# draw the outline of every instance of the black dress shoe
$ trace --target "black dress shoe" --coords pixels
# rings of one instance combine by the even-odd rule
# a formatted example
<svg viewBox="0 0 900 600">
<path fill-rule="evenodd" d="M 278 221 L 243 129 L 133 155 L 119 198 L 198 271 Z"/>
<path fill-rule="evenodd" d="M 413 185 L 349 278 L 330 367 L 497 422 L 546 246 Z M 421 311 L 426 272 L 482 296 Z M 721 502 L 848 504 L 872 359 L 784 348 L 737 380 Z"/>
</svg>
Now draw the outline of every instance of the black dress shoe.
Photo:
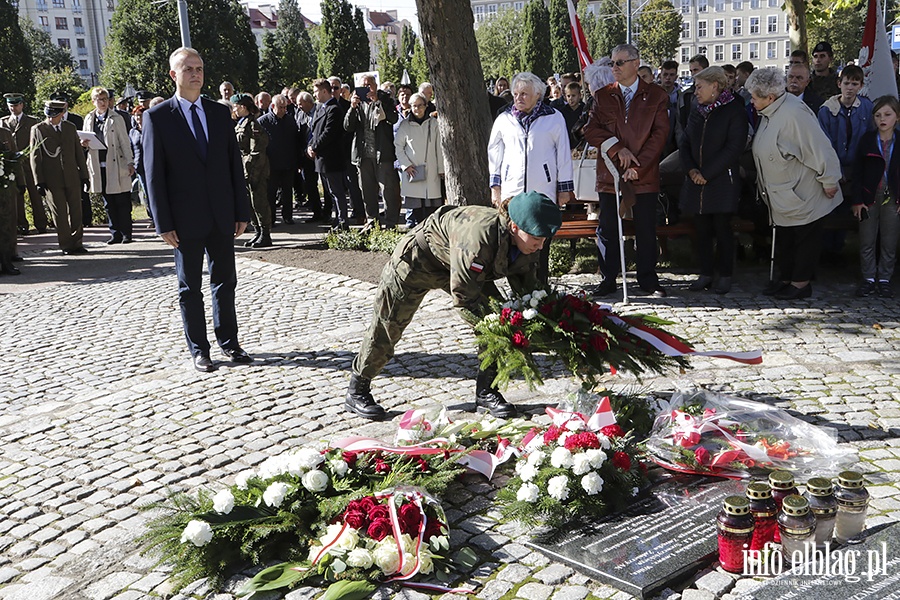
<svg viewBox="0 0 900 600">
<path fill-rule="evenodd" d="M 14 262 L 22 262 L 25 260 L 19 255 L 14 255 L 11 257 L 11 261 Z"/>
<path fill-rule="evenodd" d="M 133 239 L 129 237 L 126 237 L 125 239 L 124 237 L 121 243 L 125 244 L 129 244 L 133 242 Z"/>
<path fill-rule="evenodd" d="M 5 275 L 20 275 L 21 271 L 17 268 L 9 261 L 5 260 L 0 261 L 0 274 Z"/>
<path fill-rule="evenodd" d="M 776 299 L 787 300 L 805 299 L 811 297 L 812 291 L 811 283 L 801 288 L 790 284 L 784 290 L 774 295 Z"/>
<path fill-rule="evenodd" d="M 615 292 L 617 288 L 614 279 L 606 279 L 598 285 L 594 287 L 592 291 L 592 295 L 597 296 L 605 296 Z"/>
<path fill-rule="evenodd" d="M 38 234 L 43 234 L 47 233 L 47 229 L 45 228 L 38 228 L 37 230 Z"/>
<path fill-rule="evenodd" d="M 123 240 L 119 238 L 113 237 L 109 239 L 106 242 L 107 245 L 111 245 L 123 243 Z"/>
<path fill-rule="evenodd" d="M 293 218 L 283 218 L 282 220 L 284 224 L 293 225 L 294 223 L 294 222 Z"/>
<path fill-rule="evenodd" d="M 788 282 L 777 281 L 770 281 L 765 288 L 761 291 L 762 295 L 773 296 L 778 293 L 783 291 L 791 284 Z"/>
<path fill-rule="evenodd" d="M 249 363 L 253 362 L 253 358 L 241 348 L 237 347 L 238 348 L 221 348 L 222 352 L 230 361 L 237 363 Z"/>
<path fill-rule="evenodd" d="M 72 254 L 77 255 L 81 255 L 88 254 L 88 253 L 87 249 L 82 246 L 81 247 L 75 248 L 69 251 L 71 255 Z"/>
<path fill-rule="evenodd" d="M 193 357 L 193 361 L 194 367 L 197 371 L 204 372 L 213 372 L 216 368 L 208 355 L 202 354 L 198 354 Z"/>
</svg>

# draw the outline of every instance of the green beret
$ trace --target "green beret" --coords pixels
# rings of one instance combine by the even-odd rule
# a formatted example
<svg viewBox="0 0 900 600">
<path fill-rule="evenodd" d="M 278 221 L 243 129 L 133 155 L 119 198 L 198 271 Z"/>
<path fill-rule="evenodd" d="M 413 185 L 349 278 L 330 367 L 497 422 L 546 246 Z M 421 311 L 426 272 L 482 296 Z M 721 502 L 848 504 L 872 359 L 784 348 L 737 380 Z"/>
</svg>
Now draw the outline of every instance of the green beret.
<svg viewBox="0 0 900 600">
<path fill-rule="evenodd" d="M 544 194 L 533 191 L 521 193 L 513 197 L 508 206 L 509 219 L 521 229 L 532 236 L 544 238 L 552 237 L 561 226 L 561 212 L 557 204 Z"/>
</svg>

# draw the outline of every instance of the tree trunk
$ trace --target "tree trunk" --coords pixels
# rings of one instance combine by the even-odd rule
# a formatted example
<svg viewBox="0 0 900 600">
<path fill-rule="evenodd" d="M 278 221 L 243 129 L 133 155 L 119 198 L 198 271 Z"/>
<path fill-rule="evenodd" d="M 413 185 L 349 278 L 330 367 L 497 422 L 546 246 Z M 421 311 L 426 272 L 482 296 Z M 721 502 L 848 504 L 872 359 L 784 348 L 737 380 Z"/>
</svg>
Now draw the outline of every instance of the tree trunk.
<svg viewBox="0 0 900 600">
<path fill-rule="evenodd" d="M 474 17 L 469 0 L 417 0 L 418 15 L 427 61 L 435 91 L 445 164 L 448 203 L 460 205 L 490 205 L 489 175 L 487 165 L 487 146 L 491 125 L 486 90 L 473 27 Z"/>
<path fill-rule="evenodd" d="M 806 0 L 785 0 L 785 6 L 790 26 L 789 34 L 792 48 L 795 50 L 802 50 L 808 52 L 807 24 L 806 14 L 807 4 Z"/>
</svg>

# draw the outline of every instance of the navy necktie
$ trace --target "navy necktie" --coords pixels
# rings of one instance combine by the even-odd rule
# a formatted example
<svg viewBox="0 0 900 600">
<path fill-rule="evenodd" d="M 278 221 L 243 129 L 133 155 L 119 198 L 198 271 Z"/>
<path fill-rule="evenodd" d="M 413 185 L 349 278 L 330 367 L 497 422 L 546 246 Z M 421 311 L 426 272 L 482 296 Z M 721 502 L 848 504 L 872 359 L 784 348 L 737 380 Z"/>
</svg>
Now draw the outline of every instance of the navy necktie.
<svg viewBox="0 0 900 600">
<path fill-rule="evenodd" d="M 193 127 L 198 146 L 202 159 L 205 161 L 207 157 L 208 144 L 203 126 L 196 105 L 192 104 L 191 107 L 192 119 Z"/>
</svg>

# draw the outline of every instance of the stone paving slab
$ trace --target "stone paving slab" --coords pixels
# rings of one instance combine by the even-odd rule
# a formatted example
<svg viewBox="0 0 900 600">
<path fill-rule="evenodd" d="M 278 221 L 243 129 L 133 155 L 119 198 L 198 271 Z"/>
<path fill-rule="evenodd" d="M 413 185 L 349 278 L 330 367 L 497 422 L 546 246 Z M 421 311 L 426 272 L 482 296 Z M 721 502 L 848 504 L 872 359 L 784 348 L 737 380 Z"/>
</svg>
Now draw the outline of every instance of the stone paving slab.
<svg viewBox="0 0 900 600">
<path fill-rule="evenodd" d="M 202 581 L 181 591 L 168 587 L 165 568 L 155 568 L 134 542 L 147 518 L 138 507 L 164 497 L 169 489 L 187 491 L 230 484 L 236 473 L 258 464 L 268 456 L 300 444 L 351 434 L 389 436 L 393 423 L 369 423 L 345 413 L 342 404 L 350 364 L 369 319 L 374 286 L 342 277 L 239 258 L 238 312 L 242 343 L 257 359 L 253 365 L 223 365 L 213 374 L 194 372 L 183 342 L 172 267 L 164 266 L 1 296 L 0 429 L 0 600 L 143 598 L 167 597 L 232 599 L 240 575 L 223 591 L 207 589 Z M 765 349 L 763 366 L 750 366 L 699 357 L 687 373 L 638 381 L 622 376 L 609 380 L 613 389 L 662 391 L 698 385 L 742 395 L 788 409 L 862 450 L 860 468 L 866 472 L 873 498 L 871 525 L 900 518 L 900 343 L 896 302 L 877 299 L 855 300 L 850 286 L 817 286 L 814 300 L 787 305 L 755 295 L 749 284 L 724 297 L 687 293 L 685 276 L 666 275 L 674 293 L 663 301 L 640 299 L 620 311 L 650 311 L 675 322 L 672 331 L 694 341 L 699 349 Z M 473 546 L 483 560 L 469 575 L 479 598 L 621 599 L 629 596 L 580 575 L 519 544 L 527 532 L 514 524 L 501 524 L 488 502 L 495 492 L 476 478 L 466 478 L 447 494 L 455 541 Z M 472 332 L 454 313 L 444 292 L 430 293 L 397 349 L 397 357 L 373 384 L 373 393 L 395 417 L 411 406 L 442 403 L 452 410 L 473 410 L 473 377 L 477 367 Z M 555 400 L 565 381 L 555 380 L 534 394 L 515 384 L 506 396 L 535 415 Z M 421 598 L 421 594 L 380 590 L 376 597 Z M 290 599 L 315 597 L 315 590 L 304 588 L 286 595 Z M 592 281 L 588 277 L 568 276 L 561 283 L 574 286 Z"/>
</svg>

